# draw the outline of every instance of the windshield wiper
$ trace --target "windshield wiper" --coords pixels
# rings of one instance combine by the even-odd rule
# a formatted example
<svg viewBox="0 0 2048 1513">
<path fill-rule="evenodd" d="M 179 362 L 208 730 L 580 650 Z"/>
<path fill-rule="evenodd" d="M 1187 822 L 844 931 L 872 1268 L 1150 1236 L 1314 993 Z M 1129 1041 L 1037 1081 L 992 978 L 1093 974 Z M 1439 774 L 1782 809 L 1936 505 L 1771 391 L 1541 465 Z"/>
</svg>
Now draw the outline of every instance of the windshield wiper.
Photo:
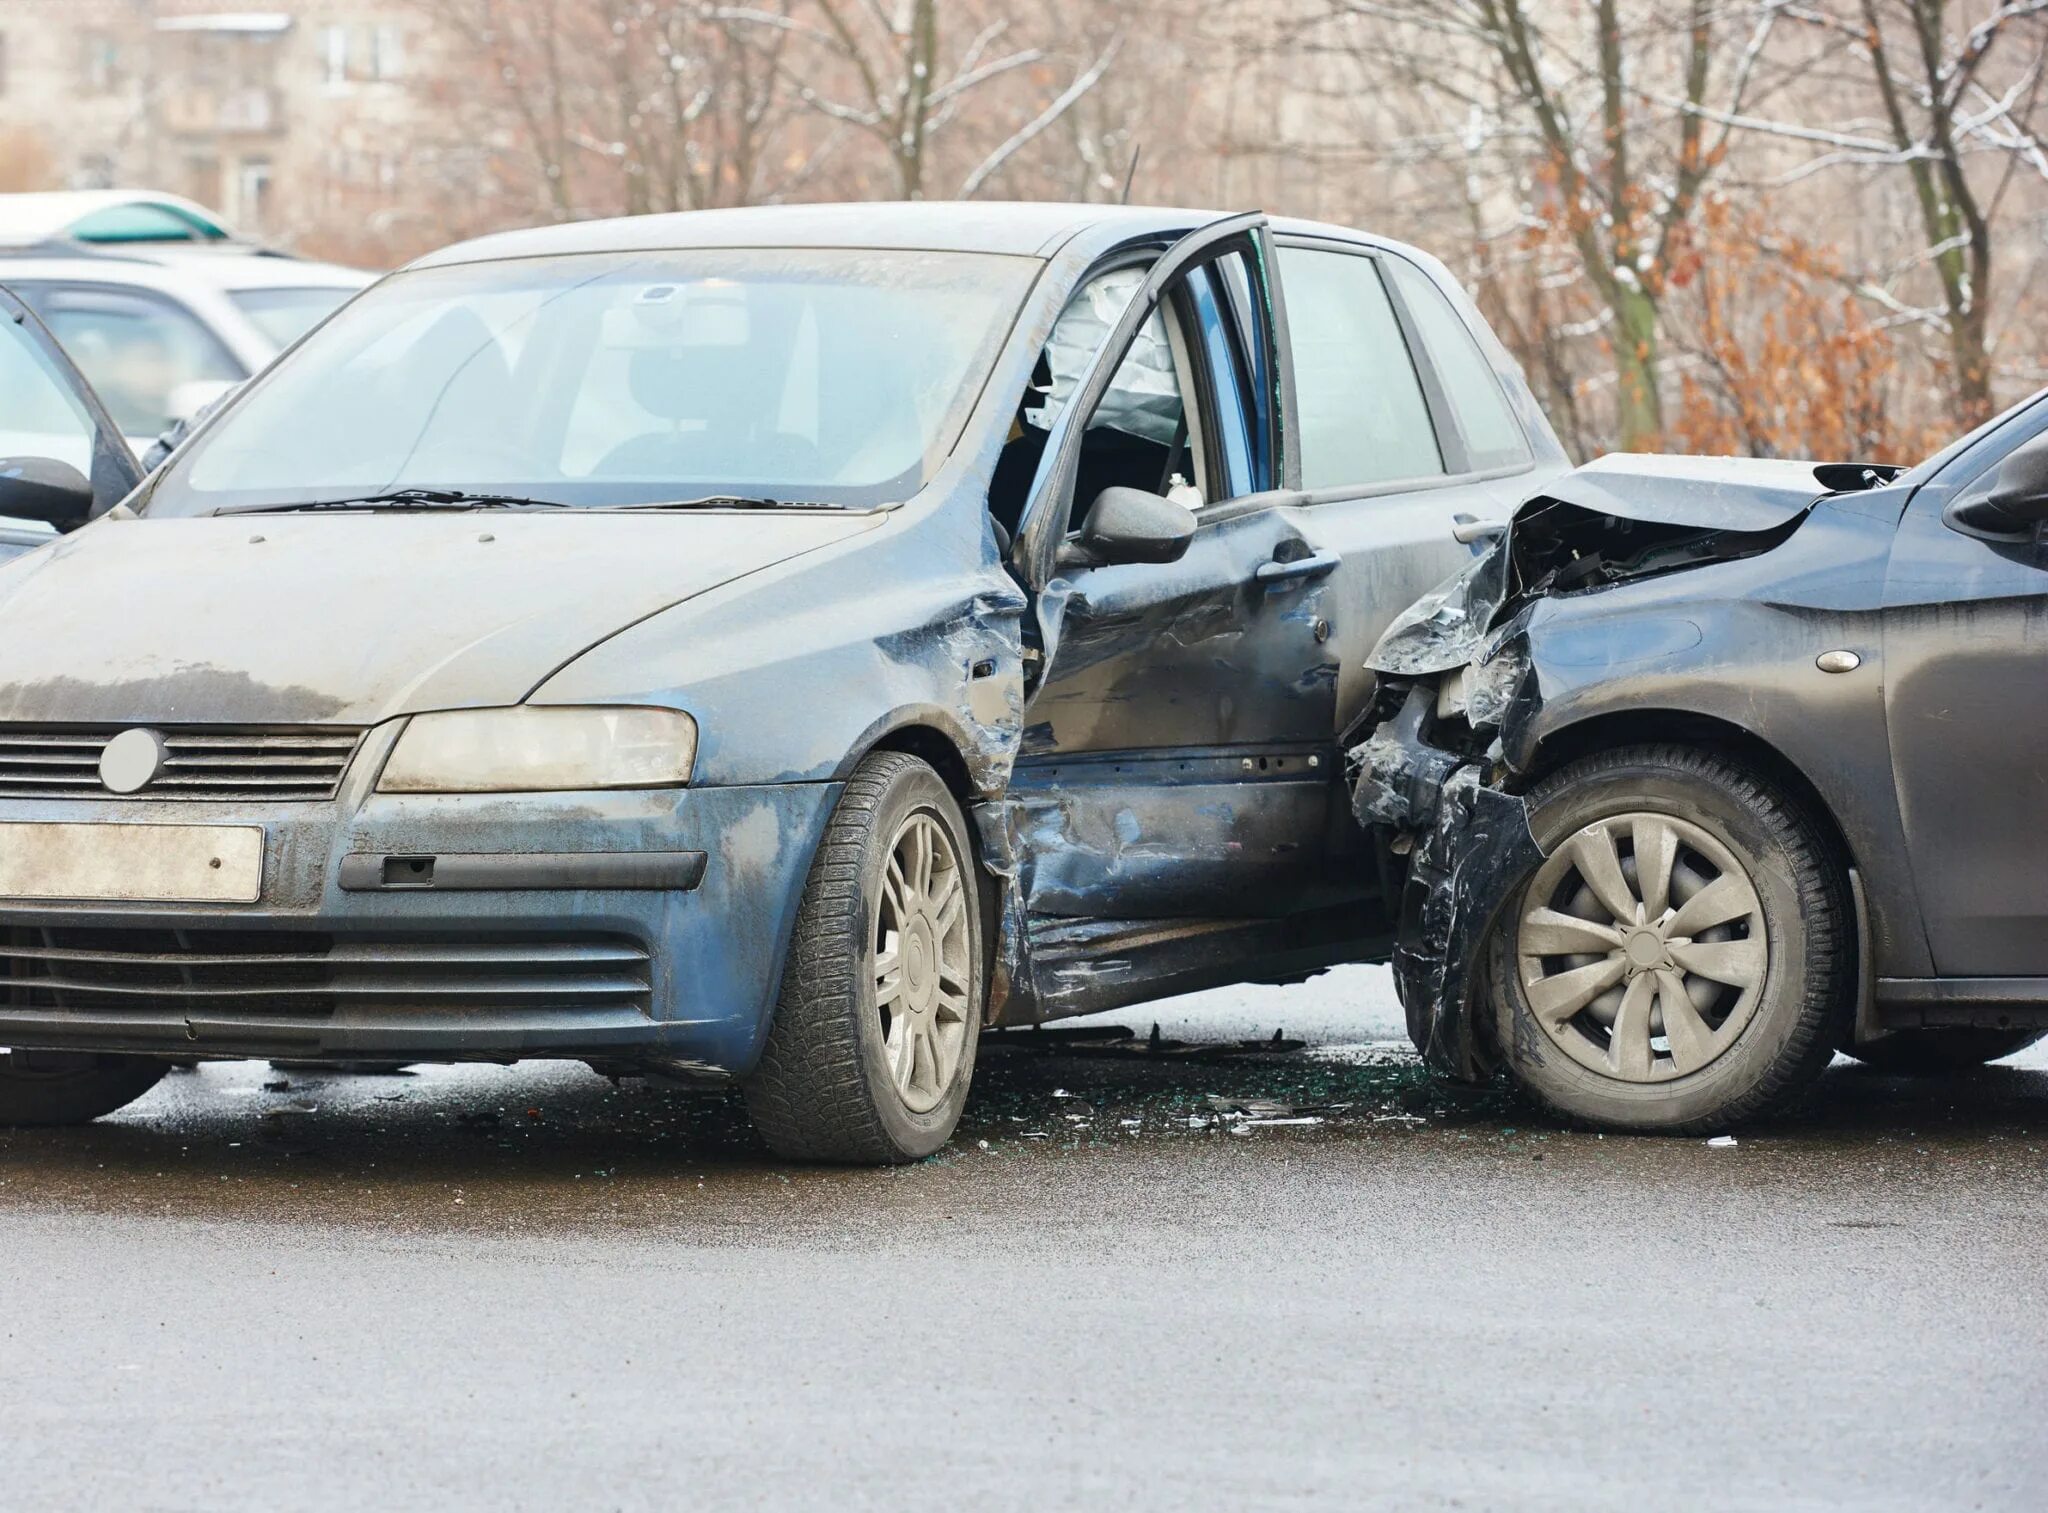
<svg viewBox="0 0 2048 1513">
<path fill-rule="evenodd" d="M 212 512 L 216 516 L 303 512 L 324 510 L 433 509 L 471 510 L 497 508 L 520 508 L 574 509 L 581 507 L 561 501 L 513 495 L 418 488 L 408 488 L 358 496 L 283 503 L 220 507 Z"/>
</svg>

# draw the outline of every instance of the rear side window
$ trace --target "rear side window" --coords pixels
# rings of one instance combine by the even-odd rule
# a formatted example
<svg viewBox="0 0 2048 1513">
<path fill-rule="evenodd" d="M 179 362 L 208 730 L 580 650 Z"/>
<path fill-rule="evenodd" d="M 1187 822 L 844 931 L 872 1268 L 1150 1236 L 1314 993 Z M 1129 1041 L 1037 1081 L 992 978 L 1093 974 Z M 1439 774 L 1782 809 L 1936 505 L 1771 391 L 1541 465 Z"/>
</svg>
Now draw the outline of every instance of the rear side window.
<svg viewBox="0 0 2048 1513">
<path fill-rule="evenodd" d="M 1283 246 L 1278 253 L 1294 362 L 1302 487 L 1312 490 L 1351 485 L 1372 485 L 1441 475 L 1445 469 L 1420 381 L 1375 262 L 1367 256 Z"/>
<path fill-rule="evenodd" d="M 1470 452 L 1470 466 L 1477 472 L 1529 462 L 1531 455 L 1522 427 L 1513 413 L 1492 366 L 1465 323 L 1436 284 L 1416 266 L 1396 257 L 1385 263 L 1450 400 Z"/>
</svg>

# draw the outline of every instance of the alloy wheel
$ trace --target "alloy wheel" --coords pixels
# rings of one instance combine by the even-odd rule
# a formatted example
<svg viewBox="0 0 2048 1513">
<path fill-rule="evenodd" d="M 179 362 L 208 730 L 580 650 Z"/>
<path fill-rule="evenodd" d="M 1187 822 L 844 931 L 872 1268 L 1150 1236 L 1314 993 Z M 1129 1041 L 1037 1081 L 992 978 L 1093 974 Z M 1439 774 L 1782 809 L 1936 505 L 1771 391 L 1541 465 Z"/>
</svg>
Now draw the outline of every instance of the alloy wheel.
<svg viewBox="0 0 2048 1513">
<path fill-rule="evenodd" d="M 921 809 L 905 819 L 892 840 L 874 926 L 872 971 L 883 1034 L 884 1055 L 898 1096 L 911 1111 L 924 1114 L 939 1105 L 953 1083 L 967 1042 L 972 1004 L 971 935 L 967 913 L 967 891 L 959 857 L 945 827 L 930 813 Z"/>
<path fill-rule="evenodd" d="M 1700 1071 L 1728 1050 L 1751 1019 L 1762 994 L 1769 958 L 1767 929 L 1758 893 L 1746 869 L 1725 844 L 1698 825 L 1669 815 L 1639 811 L 1584 825 L 1553 851 L 1525 893 L 1515 943 L 1521 986 L 1534 1019 L 1553 1043 L 1582 1066 L 1632 1084 L 1661 1082 Z"/>
</svg>

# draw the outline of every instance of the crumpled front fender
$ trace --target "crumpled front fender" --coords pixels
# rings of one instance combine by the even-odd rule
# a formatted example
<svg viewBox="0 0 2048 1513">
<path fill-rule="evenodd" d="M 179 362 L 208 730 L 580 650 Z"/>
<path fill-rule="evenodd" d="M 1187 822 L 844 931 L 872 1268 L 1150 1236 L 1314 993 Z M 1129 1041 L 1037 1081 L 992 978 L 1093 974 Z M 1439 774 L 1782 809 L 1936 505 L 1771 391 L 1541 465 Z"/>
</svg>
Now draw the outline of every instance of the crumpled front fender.
<svg viewBox="0 0 2048 1513">
<path fill-rule="evenodd" d="M 1414 852 L 1405 887 L 1393 969 L 1412 1039 L 1433 1069 L 1458 1080 L 1479 1080 L 1491 1070 L 1490 1045 L 1478 1031 L 1477 1016 L 1484 1011 L 1489 945 L 1495 927 L 1544 858 L 1529 827 L 1526 800 L 1483 783 L 1477 766 L 1458 768 L 1442 791 L 1434 825 Z"/>
</svg>

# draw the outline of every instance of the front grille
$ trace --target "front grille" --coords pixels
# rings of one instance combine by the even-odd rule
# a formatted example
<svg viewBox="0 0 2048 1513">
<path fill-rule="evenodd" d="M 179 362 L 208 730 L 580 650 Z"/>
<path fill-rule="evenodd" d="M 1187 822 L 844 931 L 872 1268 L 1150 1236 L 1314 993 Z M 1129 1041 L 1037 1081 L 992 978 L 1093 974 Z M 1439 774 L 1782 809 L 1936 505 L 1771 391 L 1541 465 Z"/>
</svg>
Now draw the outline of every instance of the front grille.
<svg viewBox="0 0 2048 1513">
<path fill-rule="evenodd" d="M 208 1016 L 329 1014 L 342 1004 L 425 1009 L 508 1007 L 647 1007 L 650 963 L 646 949 L 625 938 L 591 936 L 542 940 L 361 940 L 307 932 L 17 927 L 0 931 L 0 1009 L 165 1009 Z"/>
<path fill-rule="evenodd" d="M 192 800 L 324 800 L 332 797 L 364 732 L 354 727 L 267 728 L 161 727 L 165 759 L 156 777 L 134 794 L 116 795 L 103 786 L 97 769 L 105 744 L 127 727 L 57 727 L 0 725 L 0 798 L 132 798 Z"/>
</svg>

